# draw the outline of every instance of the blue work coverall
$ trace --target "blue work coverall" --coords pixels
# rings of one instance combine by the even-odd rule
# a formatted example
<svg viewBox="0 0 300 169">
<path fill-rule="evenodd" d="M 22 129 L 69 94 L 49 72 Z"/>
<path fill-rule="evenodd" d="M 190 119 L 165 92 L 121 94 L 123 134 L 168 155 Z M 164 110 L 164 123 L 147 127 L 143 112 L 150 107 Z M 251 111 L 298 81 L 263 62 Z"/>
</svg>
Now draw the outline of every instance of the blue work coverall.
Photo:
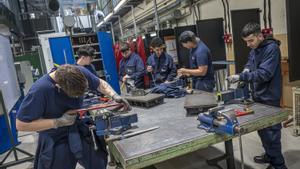
<svg viewBox="0 0 300 169">
<path fill-rule="evenodd" d="M 93 145 L 91 142 L 91 137 L 88 128 L 87 129 L 78 118 L 72 126 L 60 127 L 56 129 L 50 129 L 38 132 L 39 133 L 38 144 L 35 156 L 34 169 L 75 169 L 75 168 L 78 161 L 84 168 L 93 169 L 106 169 L 107 163 L 107 153 L 105 144 L 103 138 L 97 138 L 97 143 L 100 148 L 96 151 L 93 149 Z M 65 112 L 71 109 L 76 109 L 80 108 L 83 102 L 83 98 L 72 98 L 68 96 L 61 90 L 55 86 L 55 81 L 47 74 L 46 74 L 34 83 L 23 101 L 17 114 L 18 121 L 29 122 L 40 119 L 52 119 L 61 117 Z M 100 82 L 98 78 L 92 74 L 86 69 L 80 66 L 75 66 L 84 74 L 88 81 L 89 87 L 92 90 L 97 90 Z"/>
<path fill-rule="evenodd" d="M 260 103 L 273 106 L 279 107 L 282 93 L 281 66 L 281 54 L 279 46 L 280 42 L 276 40 L 272 39 L 265 39 L 256 49 L 252 49 L 250 52 L 247 64 L 244 66 L 251 71 L 249 72 L 240 73 L 240 80 L 242 81 L 249 82 L 252 94 L 253 100 Z M 279 169 L 284 169 L 286 168 L 283 156 L 281 150 L 281 124 L 277 124 L 272 126 L 258 131 L 260 137 L 266 154 L 270 159 L 270 163 L 274 168 Z"/>
<path fill-rule="evenodd" d="M 176 76 L 176 66 L 174 63 L 173 58 L 169 55 L 167 53 L 163 52 L 159 58 L 154 52 L 151 56 L 148 57 L 147 62 L 147 66 L 152 66 L 153 71 L 152 74 L 150 72 L 151 83 L 150 83 L 152 88 L 154 84 L 160 84 L 166 82 L 164 81 L 169 81 L 169 82 L 173 81 Z"/>
<path fill-rule="evenodd" d="M 193 69 L 198 69 L 198 67 L 203 66 L 207 66 L 207 73 L 203 76 L 193 76 L 192 79 L 193 85 L 193 89 L 204 90 L 202 91 L 212 92 L 215 86 L 214 73 L 212 63 L 212 58 L 211 53 L 208 47 L 200 40 L 197 44 L 197 47 L 190 50 L 190 58 L 189 56 L 190 62 L 190 68 Z"/>
<path fill-rule="evenodd" d="M 130 76 L 130 79 L 134 80 L 134 84 L 136 88 L 144 88 L 144 77 L 145 67 L 143 62 L 141 58 L 138 54 L 132 52 L 128 58 L 124 58 L 124 57 L 121 59 L 119 67 L 119 77 L 122 82 L 122 78 L 126 75 Z"/>
</svg>

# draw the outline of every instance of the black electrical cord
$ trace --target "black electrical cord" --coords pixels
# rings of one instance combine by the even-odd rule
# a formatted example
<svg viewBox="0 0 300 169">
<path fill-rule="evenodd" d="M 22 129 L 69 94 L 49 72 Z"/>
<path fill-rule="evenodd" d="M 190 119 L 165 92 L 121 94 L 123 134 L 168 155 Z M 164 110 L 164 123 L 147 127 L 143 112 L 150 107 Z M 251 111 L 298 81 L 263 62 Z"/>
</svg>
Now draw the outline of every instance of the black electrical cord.
<svg viewBox="0 0 300 169">
<path fill-rule="evenodd" d="M 231 35 L 231 27 L 230 23 L 231 25 L 230 12 L 229 4 L 228 0 L 226 0 L 227 10 L 227 14 L 228 20 L 227 25 L 228 23 L 228 30 L 230 31 L 228 31 Z"/>
<path fill-rule="evenodd" d="M 263 3 L 264 7 L 263 14 L 264 26 L 265 30 L 267 27 L 267 23 L 266 10 L 266 0 L 264 0 L 264 5 Z"/>
<path fill-rule="evenodd" d="M 268 0 L 268 7 L 269 7 L 268 11 L 269 9 L 268 14 L 269 24 L 269 28 L 272 28 L 272 24 L 271 11 L 271 0 Z"/>
<path fill-rule="evenodd" d="M 224 27 L 225 30 L 226 35 L 228 31 L 227 26 L 227 19 L 226 8 L 224 0 L 222 0 L 223 7 L 224 11 L 224 26 L 225 28 Z"/>
</svg>

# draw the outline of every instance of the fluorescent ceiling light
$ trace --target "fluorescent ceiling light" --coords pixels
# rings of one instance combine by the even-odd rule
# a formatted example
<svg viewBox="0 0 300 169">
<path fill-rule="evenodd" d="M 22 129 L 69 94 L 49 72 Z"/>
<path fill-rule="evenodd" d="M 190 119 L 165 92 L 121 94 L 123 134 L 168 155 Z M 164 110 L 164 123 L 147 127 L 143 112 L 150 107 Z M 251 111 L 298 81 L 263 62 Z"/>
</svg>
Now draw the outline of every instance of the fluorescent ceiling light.
<svg viewBox="0 0 300 169">
<path fill-rule="evenodd" d="M 105 21 L 101 21 L 97 26 L 98 27 L 100 27 L 104 22 Z"/>
<path fill-rule="evenodd" d="M 124 6 L 124 3 L 128 0 L 121 0 L 114 8 L 114 12 L 116 12 L 120 9 L 123 4 Z"/>
<path fill-rule="evenodd" d="M 108 14 L 104 19 L 105 23 L 113 14 L 112 12 Z"/>
</svg>

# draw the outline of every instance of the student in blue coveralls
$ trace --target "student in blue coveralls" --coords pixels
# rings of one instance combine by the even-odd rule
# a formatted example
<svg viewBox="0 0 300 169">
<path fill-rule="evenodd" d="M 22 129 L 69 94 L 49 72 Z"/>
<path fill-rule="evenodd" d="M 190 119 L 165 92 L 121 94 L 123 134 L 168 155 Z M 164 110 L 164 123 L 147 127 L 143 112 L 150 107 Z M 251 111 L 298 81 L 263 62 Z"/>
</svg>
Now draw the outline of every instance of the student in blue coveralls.
<svg viewBox="0 0 300 169">
<path fill-rule="evenodd" d="M 197 37 L 195 35 L 192 31 L 185 31 L 180 35 L 179 39 L 182 46 L 188 49 L 190 49 L 190 54 L 189 58 L 190 62 L 190 68 L 182 68 L 177 71 L 178 75 L 191 76 L 192 78 L 193 89 L 196 89 L 205 91 L 209 92 L 213 92 L 214 86 L 215 88 L 214 73 L 212 63 L 212 58 L 211 53 L 208 47 Z"/>
<path fill-rule="evenodd" d="M 249 82 L 252 92 L 252 97 L 254 101 L 265 104 L 278 107 L 280 106 L 281 92 L 281 54 L 279 46 L 280 42 L 274 39 L 270 38 L 264 38 L 259 24 L 255 23 L 249 23 L 245 25 L 242 31 L 242 38 L 252 50 L 250 51 L 248 61 L 244 68 L 243 72 L 239 74 L 229 76 L 227 79 L 229 82 L 234 83 L 240 81 Z M 253 157 L 256 163 L 270 163 L 268 169 L 274 168 L 277 169 L 286 169 L 284 158 L 281 151 L 281 124 L 277 124 L 272 126 L 258 131 L 260 137 L 265 151 L 265 153 L 260 156 Z"/>
<path fill-rule="evenodd" d="M 81 107 L 84 93 L 88 88 L 92 90 L 97 90 L 104 94 L 113 98 L 117 102 L 124 103 L 130 111 L 130 105 L 112 89 L 105 80 L 99 79 L 82 66 L 68 65 L 62 65 L 57 70 L 45 75 L 35 82 L 24 99 L 17 114 L 16 126 L 19 131 L 37 131 L 39 136 L 34 165 L 34 169 L 75 169 L 77 162 L 87 169 L 105 169 L 107 165 L 107 155 L 106 146 L 103 138 L 97 138 L 98 150 L 93 149 L 91 134 L 88 130 L 77 117 L 75 110 Z"/>
<path fill-rule="evenodd" d="M 93 60 L 95 56 L 94 55 L 95 50 L 92 47 L 88 46 L 82 46 L 84 47 L 80 47 L 77 52 L 78 56 L 78 59 L 76 63 L 77 65 L 84 66 L 86 68 L 92 73 L 98 77 L 98 75 L 94 66 L 92 63 Z"/>
<path fill-rule="evenodd" d="M 123 57 L 120 62 L 119 67 L 119 75 L 120 79 L 123 83 L 128 84 L 125 86 L 129 86 L 137 88 L 144 88 L 144 75 L 145 69 L 144 64 L 140 56 L 134 52 L 131 51 L 129 46 L 128 43 L 122 43 L 121 46 L 121 52 L 123 56 Z M 127 91 L 129 92 L 130 91 L 130 87 L 127 87 Z"/>
<path fill-rule="evenodd" d="M 174 63 L 173 58 L 165 52 L 164 51 L 165 46 L 163 42 L 160 38 L 156 37 L 151 40 L 150 46 L 153 48 L 153 54 L 147 58 L 147 71 L 150 75 L 151 83 L 150 82 L 150 87 L 155 87 L 153 86 L 159 84 L 164 83 L 168 83 L 172 81 L 173 81 L 176 76 L 176 67 Z"/>
</svg>

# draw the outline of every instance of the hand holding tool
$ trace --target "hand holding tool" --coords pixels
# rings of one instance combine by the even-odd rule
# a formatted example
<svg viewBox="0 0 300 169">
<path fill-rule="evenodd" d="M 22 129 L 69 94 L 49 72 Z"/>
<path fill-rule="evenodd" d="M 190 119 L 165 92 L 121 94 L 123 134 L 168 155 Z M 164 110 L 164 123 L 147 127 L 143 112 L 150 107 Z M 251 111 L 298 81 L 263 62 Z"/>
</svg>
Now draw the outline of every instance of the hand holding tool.
<svg viewBox="0 0 300 169">
<path fill-rule="evenodd" d="M 73 115 L 66 112 L 67 113 L 65 113 L 59 118 L 54 119 L 54 128 L 62 127 L 65 126 L 69 126 L 73 124 L 74 124 L 74 123 L 76 119 L 77 115 Z"/>
</svg>

